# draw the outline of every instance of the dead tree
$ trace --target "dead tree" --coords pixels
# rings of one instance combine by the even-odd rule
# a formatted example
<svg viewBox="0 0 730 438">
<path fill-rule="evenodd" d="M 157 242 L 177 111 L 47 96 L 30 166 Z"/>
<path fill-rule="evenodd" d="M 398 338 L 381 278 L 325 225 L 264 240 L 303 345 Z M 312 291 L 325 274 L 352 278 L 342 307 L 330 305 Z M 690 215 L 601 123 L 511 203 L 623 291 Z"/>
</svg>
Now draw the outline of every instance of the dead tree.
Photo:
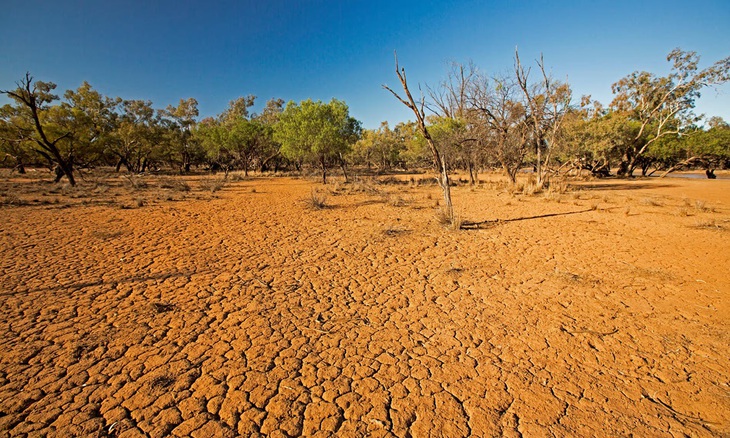
<svg viewBox="0 0 730 438">
<path fill-rule="evenodd" d="M 565 116 L 570 105 L 572 95 L 569 85 L 555 80 L 546 73 L 542 55 L 537 63 L 542 75 L 542 81 L 532 85 L 528 83 L 530 71 L 522 66 L 517 49 L 515 49 L 515 75 L 519 86 L 523 93 L 531 121 L 530 125 L 532 129 L 532 139 L 535 144 L 536 154 L 536 165 L 537 183 L 539 187 L 543 187 L 547 181 L 551 155 L 555 150 Z M 541 152 L 545 148 L 545 157 Z"/>
<path fill-rule="evenodd" d="M 420 105 L 415 102 L 408 87 L 405 69 L 398 66 L 397 54 L 395 54 L 395 69 L 404 91 L 407 100 L 403 99 L 400 95 L 386 85 L 382 87 L 387 90 L 414 113 L 419 130 L 424 137 L 429 147 L 432 154 L 434 163 L 439 172 L 438 182 L 443 192 L 447 217 L 449 221 L 453 223 L 454 217 L 453 206 L 450 191 L 450 181 L 447 167 L 443 155 L 436 146 L 434 141 L 429 132 L 425 122 L 425 98 L 421 98 Z"/>
</svg>

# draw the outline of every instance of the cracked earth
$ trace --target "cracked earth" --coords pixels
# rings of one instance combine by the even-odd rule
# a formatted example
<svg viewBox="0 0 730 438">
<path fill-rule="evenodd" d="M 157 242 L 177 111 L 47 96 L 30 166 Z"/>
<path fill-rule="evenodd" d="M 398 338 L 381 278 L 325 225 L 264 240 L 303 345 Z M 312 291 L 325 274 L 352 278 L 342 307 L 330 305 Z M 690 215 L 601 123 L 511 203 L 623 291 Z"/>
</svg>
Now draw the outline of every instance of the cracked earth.
<svg viewBox="0 0 730 438">
<path fill-rule="evenodd" d="M 574 191 L 552 197 L 511 195 L 492 186 L 454 188 L 454 203 L 465 221 L 497 221 L 475 230 L 450 231 L 439 224 L 434 213 L 438 188 L 413 184 L 375 185 L 364 191 L 345 184 L 327 187 L 302 179 L 262 178 L 228 183 L 216 197 L 145 203 L 134 209 L 99 203 L 5 205 L 0 208 L 0 436 L 272 436 L 668 436 L 722 436 L 730 433 L 730 181 L 673 180 L 595 181 L 576 186 Z M 314 210 L 304 205 L 312 190 L 328 190 L 327 209 Z"/>
</svg>

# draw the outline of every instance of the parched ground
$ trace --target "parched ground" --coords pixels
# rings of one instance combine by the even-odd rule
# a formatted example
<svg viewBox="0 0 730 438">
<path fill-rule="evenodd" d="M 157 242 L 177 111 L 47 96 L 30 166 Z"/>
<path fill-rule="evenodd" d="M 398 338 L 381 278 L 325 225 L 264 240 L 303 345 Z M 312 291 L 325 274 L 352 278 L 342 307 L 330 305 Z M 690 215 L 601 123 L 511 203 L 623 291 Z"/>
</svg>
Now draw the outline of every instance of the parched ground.
<svg viewBox="0 0 730 438">
<path fill-rule="evenodd" d="M 485 222 L 479 229 L 453 231 L 437 222 L 439 188 L 429 185 L 370 182 L 323 186 L 307 179 L 253 178 L 224 184 L 213 178 L 181 180 L 157 177 L 88 179 L 77 189 L 5 175 L 0 189 L 0 436 L 416 436 L 728 436 L 730 427 L 730 180 L 594 180 L 549 193 L 529 196 L 512 192 L 494 175 L 477 188 L 454 187 L 454 201 L 464 221 Z M 316 210 L 306 206 L 314 189 L 327 196 L 328 209 Z"/>
</svg>

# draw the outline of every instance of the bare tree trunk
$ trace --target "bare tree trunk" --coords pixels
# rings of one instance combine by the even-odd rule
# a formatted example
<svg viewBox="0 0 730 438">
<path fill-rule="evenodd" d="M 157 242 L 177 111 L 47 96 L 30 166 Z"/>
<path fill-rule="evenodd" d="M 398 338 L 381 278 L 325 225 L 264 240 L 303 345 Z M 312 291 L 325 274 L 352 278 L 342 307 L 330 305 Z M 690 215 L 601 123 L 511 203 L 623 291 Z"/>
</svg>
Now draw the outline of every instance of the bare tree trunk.
<svg viewBox="0 0 730 438">
<path fill-rule="evenodd" d="M 399 67 L 396 54 L 395 59 L 396 74 L 400 81 L 406 96 L 407 100 L 402 99 L 397 93 L 387 86 L 383 85 L 384 88 L 393 94 L 396 98 L 413 112 L 416 117 L 419 129 L 426 140 L 432 153 L 434 163 L 439 172 L 439 184 L 443 192 L 447 217 L 453 224 L 454 218 L 453 205 L 451 200 L 449 175 L 446 163 L 443 156 L 436 146 L 428 130 L 425 122 L 424 99 L 421 100 L 419 108 L 416 103 L 408 87 L 405 69 Z"/>
</svg>

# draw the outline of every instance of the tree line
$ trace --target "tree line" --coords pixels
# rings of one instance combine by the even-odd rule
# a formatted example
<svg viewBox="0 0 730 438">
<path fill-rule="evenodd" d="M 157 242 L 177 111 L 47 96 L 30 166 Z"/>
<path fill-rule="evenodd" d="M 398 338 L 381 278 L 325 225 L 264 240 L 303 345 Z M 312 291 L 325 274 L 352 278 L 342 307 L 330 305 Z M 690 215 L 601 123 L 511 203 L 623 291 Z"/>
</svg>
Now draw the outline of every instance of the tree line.
<svg viewBox="0 0 730 438">
<path fill-rule="evenodd" d="M 407 87 L 404 69 L 396 70 L 405 92 L 404 97 L 385 87 L 412 110 L 417 120 L 391 126 L 384 121 L 378 129 L 362 129 L 361 123 L 350 115 L 347 103 L 333 98 L 330 102 L 269 100 L 260 113 L 251 112 L 257 98 L 251 95 L 235 98 L 219 116 L 200 119 L 196 99 L 190 98 L 160 110 L 147 100 L 126 100 L 102 95 L 86 82 L 58 97 L 55 83 L 37 81 L 28 73 L 10 90 L 1 91 L 13 100 L 0 108 L 0 154 L 3 165 L 24 172 L 26 166 L 47 166 L 56 172 L 56 182 L 65 177 L 74 185 L 77 170 L 102 165 L 136 173 L 167 167 L 186 173 L 194 168 L 226 172 L 317 168 L 325 183 L 330 169 L 338 165 L 347 177 L 347 167 L 354 165 L 382 171 L 404 168 L 437 166 L 442 184 L 448 186 L 448 172 L 457 168 L 468 172 L 473 183 L 482 169 L 501 168 L 513 183 L 522 167 L 532 167 L 539 186 L 547 185 L 551 176 L 561 173 L 589 172 L 597 176 L 624 176 L 674 170 L 684 166 L 702 166 L 712 178 L 715 169 L 730 165 L 730 125 L 715 116 L 703 128 L 693 108 L 702 90 L 730 80 L 730 57 L 699 70 L 699 54 L 675 49 L 667 57 L 672 69 L 666 76 L 635 71 L 613 84 L 614 99 L 606 106 L 586 96 L 575 100 L 570 85 L 549 75 L 542 57 L 531 65 L 524 65 L 516 51 L 511 73 L 486 75 L 475 64 L 453 64 L 445 79 L 414 99 Z"/>
</svg>

